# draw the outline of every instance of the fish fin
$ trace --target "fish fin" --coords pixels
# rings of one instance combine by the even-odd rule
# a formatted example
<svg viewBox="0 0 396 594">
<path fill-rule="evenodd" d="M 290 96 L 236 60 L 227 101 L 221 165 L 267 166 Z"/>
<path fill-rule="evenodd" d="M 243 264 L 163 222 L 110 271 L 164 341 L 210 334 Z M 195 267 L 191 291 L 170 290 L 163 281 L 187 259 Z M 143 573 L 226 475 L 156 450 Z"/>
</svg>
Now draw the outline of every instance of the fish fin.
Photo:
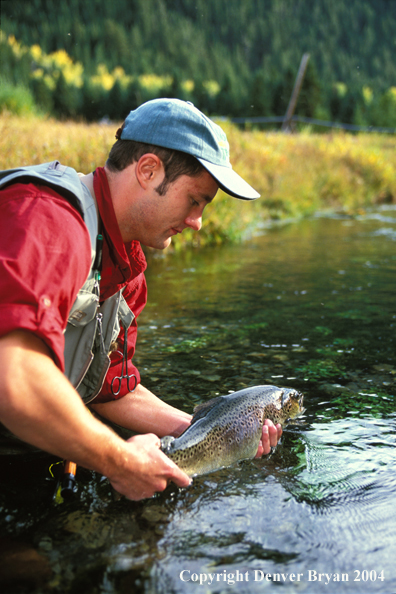
<svg viewBox="0 0 396 594">
<path fill-rule="evenodd" d="M 198 420 L 206 416 L 207 413 L 223 399 L 223 396 L 218 396 L 208 401 L 203 403 L 196 406 L 193 411 L 194 413 L 191 423 L 191 425 Z"/>
</svg>

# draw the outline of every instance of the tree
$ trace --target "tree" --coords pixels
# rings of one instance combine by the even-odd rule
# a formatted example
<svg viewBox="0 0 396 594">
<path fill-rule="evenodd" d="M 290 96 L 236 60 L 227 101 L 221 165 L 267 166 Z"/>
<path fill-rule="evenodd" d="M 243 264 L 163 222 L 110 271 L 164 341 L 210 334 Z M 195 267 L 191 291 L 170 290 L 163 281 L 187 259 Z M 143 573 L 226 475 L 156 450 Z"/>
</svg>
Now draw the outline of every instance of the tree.
<svg viewBox="0 0 396 594">
<path fill-rule="evenodd" d="M 63 118 L 73 117 L 77 114 L 79 105 L 79 92 L 77 88 L 68 84 L 62 71 L 59 71 L 57 82 L 53 94 L 53 103 L 55 112 L 58 117 Z"/>
<path fill-rule="evenodd" d="M 271 104 L 272 100 L 271 87 L 271 82 L 268 78 L 263 70 L 259 70 L 254 77 L 250 94 L 250 103 L 251 103 L 249 115 L 254 116 L 269 116 L 271 113 Z"/>
</svg>

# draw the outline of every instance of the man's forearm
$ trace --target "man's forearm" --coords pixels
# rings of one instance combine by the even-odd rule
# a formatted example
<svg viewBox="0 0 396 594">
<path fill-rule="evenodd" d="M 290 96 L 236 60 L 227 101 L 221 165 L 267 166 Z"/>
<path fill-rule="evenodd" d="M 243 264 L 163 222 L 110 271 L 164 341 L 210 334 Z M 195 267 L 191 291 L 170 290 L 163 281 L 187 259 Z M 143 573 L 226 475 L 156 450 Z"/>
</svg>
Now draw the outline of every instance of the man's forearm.
<svg viewBox="0 0 396 594">
<path fill-rule="evenodd" d="M 126 395 L 118 400 L 100 404 L 91 404 L 93 410 L 107 419 L 115 423 L 138 433 L 154 433 L 160 437 L 167 435 L 179 436 L 190 424 L 191 420 L 191 415 L 169 405 L 161 400 L 146 388 L 139 383 L 135 391 Z"/>
<path fill-rule="evenodd" d="M 70 383 L 47 355 L 45 345 L 32 334 L 24 332 L 16 332 L 0 341 L 0 360 L 1 364 L 0 387 L 0 421 L 14 434 L 21 439 L 43 450 L 61 457 L 72 458 L 76 462 L 103 472 L 106 465 L 101 459 L 101 446 L 99 435 L 107 444 L 116 443 L 115 435 L 106 427 L 102 427 L 86 408 Z"/>
<path fill-rule="evenodd" d="M 72 386 L 53 362 L 44 343 L 34 335 L 23 331 L 18 331 L 0 339 L 0 421 L 19 438 L 43 450 L 60 457 L 70 459 L 82 466 L 98 471 L 109 478 L 117 490 L 134 500 L 150 496 L 156 491 L 164 489 L 170 479 L 181 485 L 189 485 L 189 479 L 159 449 L 159 439 L 153 435 L 140 436 L 125 442 L 106 426 L 91 415 Z"/>
</svg>

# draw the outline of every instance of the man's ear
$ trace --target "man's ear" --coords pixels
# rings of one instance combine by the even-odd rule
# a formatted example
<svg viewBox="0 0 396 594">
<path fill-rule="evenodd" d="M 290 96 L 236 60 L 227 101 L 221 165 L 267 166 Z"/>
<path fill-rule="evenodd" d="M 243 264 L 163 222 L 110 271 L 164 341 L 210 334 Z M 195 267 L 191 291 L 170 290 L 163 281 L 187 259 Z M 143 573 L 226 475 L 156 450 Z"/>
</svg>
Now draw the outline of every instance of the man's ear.
<svg viewBox="0 0 396 594">
<path fill-rule="evenodd" d="M 142 156 L 137 163 L 135 173 L 137 179 L 142 188 L 146 189 L 149 186 L 153 184 L 156 186 L 163 180 L 165 173 L 162 161 L 158 156 L 152 153 L 147 153 Z"/>
</svg>

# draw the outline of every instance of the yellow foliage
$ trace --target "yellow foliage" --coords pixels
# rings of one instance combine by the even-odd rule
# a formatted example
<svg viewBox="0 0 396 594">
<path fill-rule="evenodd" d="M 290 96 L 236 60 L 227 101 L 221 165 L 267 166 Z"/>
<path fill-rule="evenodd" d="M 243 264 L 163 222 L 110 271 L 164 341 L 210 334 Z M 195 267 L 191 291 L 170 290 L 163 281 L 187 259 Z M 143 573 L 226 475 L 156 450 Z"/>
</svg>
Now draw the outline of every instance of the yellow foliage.
<svg viewBox="0 0 396 594">
<path fill-rule="evenodd" d="M 126 75 L 124 69 L 121 67 L 117 67 L 110 73 L 107 68 L 106 64 L 99 64 L 97 67 L 96 74 L 91 77 L 90 81 L 95 85 L 99 86 L 108 91 L 111 90 L 117 80 L 124 86 L 126 86 L 133 80 L 133 76 Z"/>
<path fill-rule="evenodd" d="M 193 80 L 186 80 L 182 82 L 181 85 L 182 88 L 185 92 L 190 93 L 194 90 L 195 85 Z"/>
<path fill-rule="evenodd" d="M 41 59 L 42 55 L 42 51 L 40 46 L 36 44 L 32 46 L 31 45 L 30 52 L 34 60 L 38 61 Z"/>
<path fill-rule="evenodd" d="M 159 92 L 162 88 L 166 86 L 171 85 L 172 81 L 172 76 L 160 76 L 153 74 L 145 74 L 138 77 L 140 85 L 155 93 Z"/>
<path fill-rule="evenodd" d="M 347 88 L 346 84 L 341 82 L 338 82 L 334 84 L 334 87 L 337 89 L 339 96 L 343 97 L 345 96 L 347 92 Z"/>
<path fill-rule="evenodd" d="M 91 77 L 91 82 L 95 85 L 100 86 L 106 90 L 110 90 L 113 86 L 115 81 L 113 75 L 109 73 L 106 64 L 100 64 L 97 66 L 97 70 L 96 75 Z"/>
<path fill-rule="evenodd" d="M 209 96 L 214 97 L 219 93 L 221 88 L 218 82 L 213 80 L 208 80 L 210 81 L 205 81 L 203 82 L 203 86 L 207 92 Z"/>
<path fill-rule="evenodd" d="M 113 77 L 118 80 L 122 80 L 126 77 L 124 69 L 122 67 L 118 66 L 113 71 Z"/>
<path fill-rule="evenodd" d="M 390 87 L 386 93 L 386 95 L 390 100 L 390 101 L 396 105 L 396 87 L 392 86 L 394 87 Z"/>
<path fill-rule="evenodd" d="M 32 76 L 35 77 L 41 76 L 40 71 L 45 73 L 46 82 L 50 88 L 54 88 L 60 72 L 62 72 L 68 84 L 80 88 L 83 84 L 83 75 L 84 69 L 82 64 L 78 62 L 74 62 L 64 49 L 58 50 L 50 54 L 46 54 L 41 50 L 40 46 L 36 44 L 28 48 L 24 46 L 16 40 L 14 36 L 10 35 L 6 40 L 16 57 L 20 58 L 24 55 L 29 53 L 35 63 L 35 67 L 32 71 Z M 0 30 L 1 42 L 4 38 L 4 34 Z M 52 81 L 48 83 L 48 77 L 52 77 Z M 37 74 L 37 69 L 40 72 Z"/>
<path fill-rule="evenodd" d="M 48 55 L 44 55 L 39 61 L 40 64 L 52 71 L 61 71 L 63 74 L 67 83 L 80 88 L 83 84 L 83 75 L 84 69 L 82 64 L 78 62 L 74 63 L 65 50 L 58 50 Z"/>
<path fill-rule="evenodd" d="M 25 54 L 27 53 L 28 49 L 24 47 L 21 43 L 17 41 L 14 35 L 9 35 L 7 39 L 8 44 L 9 44 L 12 49 L 15 56 L 17 57 L 21 57 Z M 1 41 L 3 41 L 5 35 L 1 31 Z"/>
<path fill-rule="evenodd" d="M 33 79 L 37 79 L 42 78 L 47 86 L 52 92 L 55 88 L 56 84 L 56 79 L 52 76 L 48 74 L 46 74 L 42 68 L 37 68 L 37 69 L 33 71 L 31 75 Z"/>
<path fill-rule="evenodd" d="M 362 93 L 364 101 L 366 105 L 370 105 L 372 103 L 373 99 L 373 91 L 370 87 L 366 86 L 364 86 L 362 90 Z"/>
</svg>

